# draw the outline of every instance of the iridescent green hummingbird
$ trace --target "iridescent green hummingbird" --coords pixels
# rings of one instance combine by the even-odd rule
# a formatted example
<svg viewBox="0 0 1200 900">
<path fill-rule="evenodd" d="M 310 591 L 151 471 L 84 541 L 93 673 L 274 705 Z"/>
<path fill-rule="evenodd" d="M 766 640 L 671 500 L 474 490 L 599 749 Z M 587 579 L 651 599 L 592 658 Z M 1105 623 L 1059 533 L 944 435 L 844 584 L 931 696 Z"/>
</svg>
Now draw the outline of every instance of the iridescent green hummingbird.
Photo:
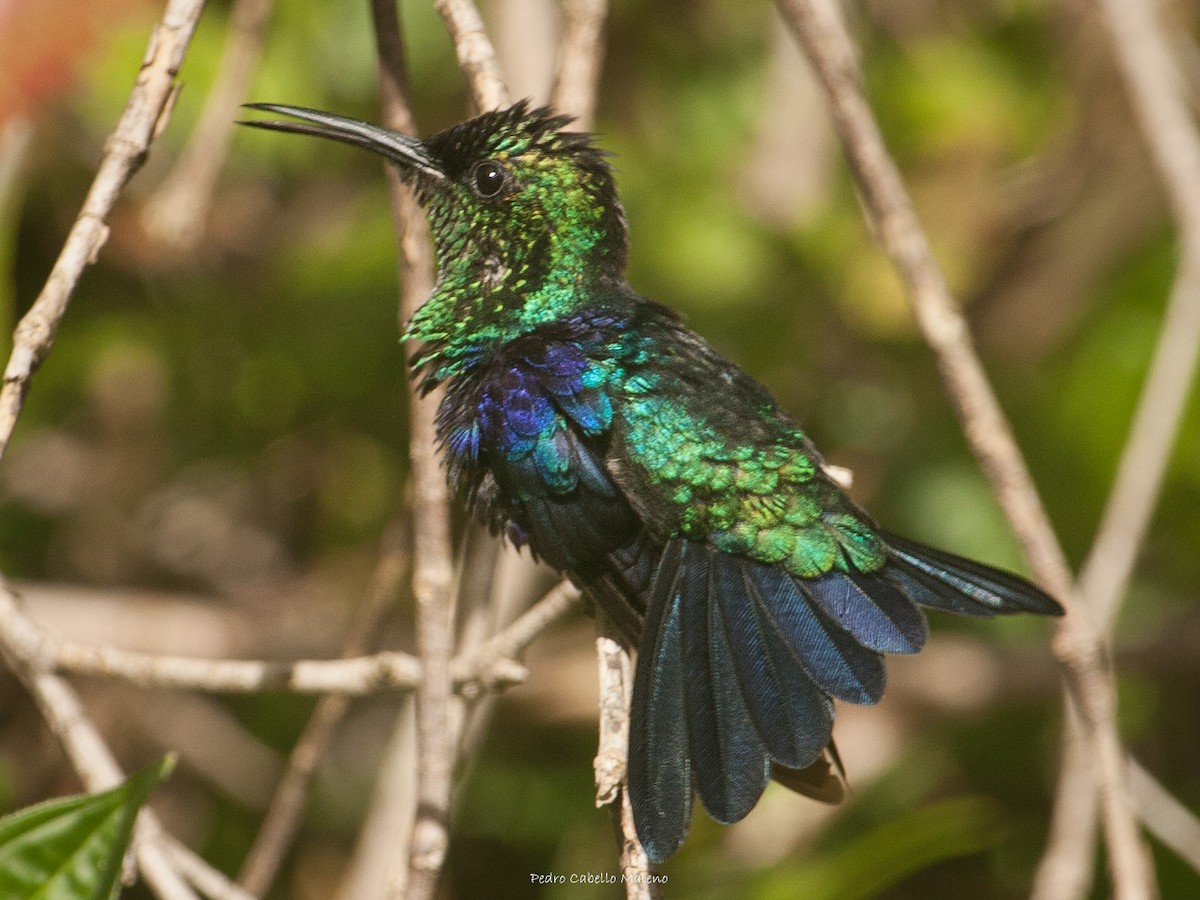
<svg viewBox="0 0 1200 900">
<path fill-rule="evenodd" d="M 431 225 L 439 272 L 434 292 L 409 323 L 404 339 L 421 343 L 413 362 L 423 391 L 445 386 L 436 424 L 450 483 L 457 496 L 487 525 L 573 579 L 637 650 L 627 784 L 639 837 L 652 861 L 663 862 L 681 845 L 688 830 L 695 792 L 717 822 L 735 823 L 751 811 L 771 777 L 820 799 L 838 799 L 841 787 L 822 755 L 830 748 L 835 701 L 874 704 L 884 691 L 883 653 L 917 653 L 928 637 L 922 606 L 977 616 L 1024 611 L 1060 615 L 1057 601 L 1015 575 L 886 533 L 831 480 L 814 445 L 764 388 L 682 323 L 676 313 L 637 294 L 625 279 L 627 227 L 606 157 L 586 135 L 565 130 L 571 119 L 522 103 L 477 117 L 422 140 L 355 120 L 300 107 L 253 103 L 251 108 L 299 120 L 247 122 L 257 127 L 318 136 L 364 147 L 388 159 L 417 194 Z"/>
</svg>

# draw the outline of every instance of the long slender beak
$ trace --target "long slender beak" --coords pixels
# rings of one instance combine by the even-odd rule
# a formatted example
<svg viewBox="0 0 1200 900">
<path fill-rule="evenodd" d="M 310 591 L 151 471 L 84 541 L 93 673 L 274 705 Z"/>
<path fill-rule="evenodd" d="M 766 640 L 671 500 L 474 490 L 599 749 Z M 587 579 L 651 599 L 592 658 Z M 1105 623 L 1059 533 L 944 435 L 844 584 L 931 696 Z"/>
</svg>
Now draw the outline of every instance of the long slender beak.
<svg viewBox="0 0 1200 900">
<path fill-rule="evenodd" d="M 404 169 L 410 169 L 440 180 L 446 177 L 419 139 L 359 120 L 302 107 L 263 103 L 245 104 L 245 108 L 288 116 L 302 121 L 294 122 L 274 120 L 242 120 L 239 124 L 270 130 L 322 137 L 361 147 L 385 157 Z"/>
</svg>

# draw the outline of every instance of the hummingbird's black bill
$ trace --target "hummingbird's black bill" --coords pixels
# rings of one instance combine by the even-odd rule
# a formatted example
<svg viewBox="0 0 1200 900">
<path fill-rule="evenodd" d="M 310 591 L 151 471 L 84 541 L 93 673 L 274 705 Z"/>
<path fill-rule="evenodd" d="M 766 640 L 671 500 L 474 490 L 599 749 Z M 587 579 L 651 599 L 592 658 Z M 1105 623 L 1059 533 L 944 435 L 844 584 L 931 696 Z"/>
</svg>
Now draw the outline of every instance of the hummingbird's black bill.
<svg viewBox="0 0 1200 900">
<path fill-rule="evenodd" d="M 269 130 L 322 137 L 361 147 L 383 156 L 401 166 L 440 179 L 445 177 L 420 140 L 367 122 L 303 107 L 263 103 L 244 104 L 245 108 L 287 116 L 302 121 L 296 122 L 273 120 L 241 120 L 239 124 Z"/>
</svg>

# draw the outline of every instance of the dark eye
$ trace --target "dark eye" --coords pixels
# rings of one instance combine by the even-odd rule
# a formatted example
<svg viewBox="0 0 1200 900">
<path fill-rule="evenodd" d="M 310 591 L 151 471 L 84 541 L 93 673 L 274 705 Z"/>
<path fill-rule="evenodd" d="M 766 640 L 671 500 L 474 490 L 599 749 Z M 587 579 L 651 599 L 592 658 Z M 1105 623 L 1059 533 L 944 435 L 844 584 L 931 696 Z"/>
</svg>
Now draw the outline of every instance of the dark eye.
<svg viewBox="0 0 1200 900">
<path fill-rule="evenodd" d="M 473 177 L 476 190 L 483 199 L 492 198 L 498 195 L 504 186 L 505 176 L 503 167 L 498 163 L 492 160 L 486 160 L 477 164 L 473 170 Z"/>
</svg>

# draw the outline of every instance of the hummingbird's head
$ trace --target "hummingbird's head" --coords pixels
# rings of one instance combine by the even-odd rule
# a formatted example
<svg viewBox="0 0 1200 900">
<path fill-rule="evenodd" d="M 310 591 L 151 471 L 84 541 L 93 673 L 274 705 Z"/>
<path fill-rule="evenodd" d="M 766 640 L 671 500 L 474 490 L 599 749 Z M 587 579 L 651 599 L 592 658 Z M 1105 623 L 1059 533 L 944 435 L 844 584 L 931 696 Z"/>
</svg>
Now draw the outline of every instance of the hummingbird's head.
<svg viewBox="0 0 1200 900">
<path fill-rule="evenodd" d="M 571 119 L 521 101 L 506 109 L 485 113 L 422 140 L 357 120 L 294 106 L 250 103 L 249 108 L 288 116 L 300 122 L 259 120 L 242 123 L 262 128 L 318 136 L 364 147 L 388 159 L 414 189 L 430 220 L 443 286 L 471 286 L 477 293 L 534 296 L 544 289 L 561 288 L 600 276 L 619 277 L 625 264 L 626 225 L 605 154 L 593 146 L 588 135 L 564 130 Z M 516 296 L 500 301 L 516 304 Z"/>
</svg>

